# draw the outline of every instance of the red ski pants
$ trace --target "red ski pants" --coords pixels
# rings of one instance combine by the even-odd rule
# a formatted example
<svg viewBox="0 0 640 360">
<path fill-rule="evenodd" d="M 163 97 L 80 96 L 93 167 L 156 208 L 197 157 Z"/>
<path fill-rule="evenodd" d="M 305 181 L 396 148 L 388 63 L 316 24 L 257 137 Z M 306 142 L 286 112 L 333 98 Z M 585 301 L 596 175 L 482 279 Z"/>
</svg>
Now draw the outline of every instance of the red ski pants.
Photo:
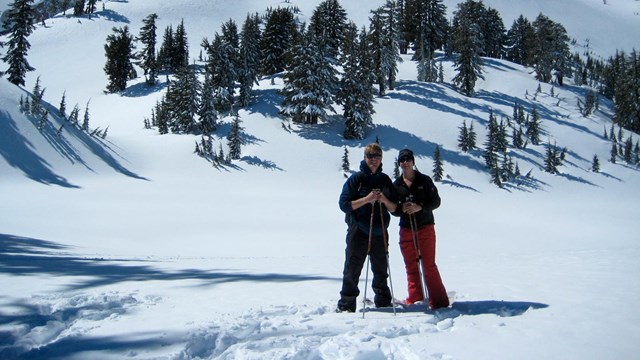
<svg viewBox="0 0 640 360">
<path fill-rule="evenodd" d="M 422 260 L 424 279 L 428 291 L 427 292 L 430 307 L 433 309 L 449 306 L 449 301 L 446 290 L 443 284 L 435 261 L 436 245 L 435 225 L 426 225 L 418 229 L 416 238 Z M 408 294 L 407 303 L 412 303 L 424 300 L 422 289 L 422 285 L 418 263 L 418 254 L 410 228 L 400 227 L 400 248 L 404 259 L 407 276 L 408 290 Z"/>
</svg>

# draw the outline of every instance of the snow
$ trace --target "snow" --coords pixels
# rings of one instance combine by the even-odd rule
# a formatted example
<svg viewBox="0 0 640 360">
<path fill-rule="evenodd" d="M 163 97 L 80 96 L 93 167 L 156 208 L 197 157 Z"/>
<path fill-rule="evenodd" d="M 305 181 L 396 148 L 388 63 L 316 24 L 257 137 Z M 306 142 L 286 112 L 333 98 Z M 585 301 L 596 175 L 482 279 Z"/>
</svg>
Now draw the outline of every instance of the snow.
<svg viewBox="0 0 640 360">
<path fill-rule="evenodd" d="M 416 82 L 415 63 L 403 58 L 397 89 L 376 100 L 375 128 L 361 141 L 345 141 L 339 118 L 314 126 L 292 126 L 291 133 L 282 129 L 282 120 L 277 114 L 282 78 L 260 80 L 257 102 L 239 112 L 247 143 L 242 149 L 243 158 L 222 169 L 192 154 L 197 136 L 165 134 L 143 129 L 143 120 L 166 88 L 145 89 L 142 78 L 130 83 L 124 94 L 105 94 L 103 43 L 112 27 L 128 25 L 136 35 L 144 17 L 154 11 L 160 15 L 159 31 L 184 19 L 194 59 L 202 36 L 212 36 L 230 16 L 241 24 L 248 12 L 260 11 L 281 1 L 152 1 L 106 2 L 107 11 L 90 20 L 59 16 L 38 27 L 30 39 L 29 61 L 37 70 L 29 74 L 24 90 L 0 78 L 0 353 L 2 358 L 133 359 L 590 359 L 637 357 L 640 334 L 640 270 L 637 226 L 640 178 L 636 167 L 608 162 L 610 145 L 601 134 L 611 126 L 611 102 L 586 119 L 579 114 L 576 104 L 587 88 L 560 87 L 543 84 L 540 95 L 530 69 L 499 60 L 487 60 L 485 79 L 477 84 L 477 97 L 465 98 L 449 86 Z M 353 169 L 362 158 L 362 147 L 378 138 L 384 148 L 384 170 L 391 175 L 396 152 L 407 146 L 415 151 L 418 168 L 430 174 L 433 150 L 440 145 L 447 180 L 437 185 L 444 203 L 436 212 L 439 270 L 454 302 L 451 308 L 426 313 L 419 306 L 397 311 L 374 309 L 353 314 L 335 314 L 343 264 L 345 224 L 336 202 L 344 179 L 340 167 L 345 145 Z M 511 116 L 514 101 L 522 101 L 528 112 L 534 103 L 543 117 L 544 138 L 570 150 L 559 176 L 543 172 L 544 145 L 512 153 L 524 174 L 531 170 L 534 179 L 501 189 L 490 183 L 480 155 L 457 152 L 458 127 L 472 120 L 482 145 L 490 108 L 499 116 Z M 591 45 L 606 58 L 617 48 L 638 46 L 638 1 L 563 1 L 572 11 L 552 0 L 521 3 L 484 1 L 502 12 L 507 28 L 521 12 L 532 19 L 541 11 L 565 26 L 572 37 L 591 39 Z M 110 127 L 105 141 L 66 127 L 59 139 L 54 125 L 42 133 L 17 109 L 20 96 L 30 91 L 39 75 L 47 103 L 56 108 L 65 90 L 68 108 L 89 104 L 91 127 Z M 396 299 L 407 296 L 403 262 L 397 246 L 397 219 L 391 219 L 390 267 Z M 360 1 L 341 1 L 350 18 L 363 25 L 369 14 Z M 606 42 L 594 22 L 583 22 L 581 15 L 597 14 L 608 30 Z M 232 119 L 225 118 L 213 146 L 223 143 Z M 317 1 L 296 1 L 305 17 L 310 15 Z M 601 173 L 589 172 L 594 154 L 601 158 Z M 452 62 L 444 61 L 446 80 L 453 78 Z M 370 1 L 370 9 L 384 1 Z"/>
</svg>

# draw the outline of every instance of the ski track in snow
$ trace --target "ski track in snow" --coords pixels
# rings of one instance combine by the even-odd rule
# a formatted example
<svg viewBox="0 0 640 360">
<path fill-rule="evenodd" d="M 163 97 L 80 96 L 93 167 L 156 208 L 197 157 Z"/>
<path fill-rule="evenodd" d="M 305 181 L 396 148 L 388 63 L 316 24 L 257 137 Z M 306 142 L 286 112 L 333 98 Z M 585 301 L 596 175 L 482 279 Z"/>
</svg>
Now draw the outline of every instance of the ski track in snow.
<svg viewBox="0 0 640 360">
<path fill-rule="evenodd" d="M 397 359 L 441 358 L 440 354 L 418 354 L 409 346 L 402 346 L 402 338 L 428 333 L 447 332 L 454 328 L 454 317 L 461 315 L 457 310 L 447 309 L 436 314 L 426 314 L 411 312 L 400 312 L 394 316 L 389 309 L 368 311 L 364 316 L 375 318 L 375 322 L 360 318 L 363 313 L 334 313 L 334 306 L 326 305 L 317 306 L 293 305 L 291 306 L 274 306 L 258 310 L 252 310 L 239 317 L 221 318 L 219 324 L 227 324 L 226 328 L 216 323 L 192 333 L 184 350 L 177 355 L 176 359 L 208 358 L 225 359 L 243 358 L 248 359 L 270 358 L 287 359 L 387 359 L 391 357 Z"/>
<path fill-rule="evenodd" d="M 14 321 L 20 320 L 20 325 L 12 327 L 11 336 L 16 340 L 11 346 L 0 346 L 0 358 L 11 358 L 23 356 L 30 357 L 42 357 L 38 353 L 40 349 L 52 344 L 76 337 L 81 337 L 99 326 L 101 321 L 111 321 L 129 313 L 131 309 L 144 304 L 150 305 L 156 303 L 160 299 L 149 296 L 141 299 L 135 294 L 122 294 L 116 292 L 94 295 L 80 294 L 69 297 L 65 293 L 52 294 L 45 296 L 35 296 L 21 304 L 16 304 L 16 307 L 27 310 L 26 315 L 22 316 L 23 312 L 19 311 L 11 315 Z M 3 314 L 7 318 L 11 317 Z"/>
<path fill-rule="evenodd" d="M 397 307 L 395 315 L 392 308 L 377 309 L 368 307 L 363 319 L 361 310 L 355 313 L 335 313 L 335 304 L 327 302 L 319 305 L 272 305 L 257 309 L 250 309 L 240 314 L 219 314 L 215 321 L 196 325 L 181 339 L 177 339 L 178 350 L 167 356 L 171 359 L 393 359 L 448 359 L 453 357 L 440 353 L 430 353 L 415 346 L 415 337 L 422 337 L 426 344 L 431 340 L 424 335 L 450 332 L 456 330 L 456 319 L 465 314 L 465 309 L 453 307 L 425 313 L 423 305 L 413 305 L 405 308 Z M 157 296 L 142 296 L 135 292 L 128 294 L 115 291 L 94 295 L 80 294 L 69 297 L 59 294 L 32 297 L 21 306 L 31 309 L 31 321 L 24 321 L 12 331 L 16 341 L 10 346 L 0 347 L 3 358 L 44 358 L 56 352 L 51 349 L 66 341 L 90 336 L 100 327 L 135 312 L 137 308 L 154 306 L 164 300 Z M 501 317 L 518 315 L 505 308 L 491 310 L 494 314 Z M 136 352 L 127 355 L 146 357 Z"/>
</svg>

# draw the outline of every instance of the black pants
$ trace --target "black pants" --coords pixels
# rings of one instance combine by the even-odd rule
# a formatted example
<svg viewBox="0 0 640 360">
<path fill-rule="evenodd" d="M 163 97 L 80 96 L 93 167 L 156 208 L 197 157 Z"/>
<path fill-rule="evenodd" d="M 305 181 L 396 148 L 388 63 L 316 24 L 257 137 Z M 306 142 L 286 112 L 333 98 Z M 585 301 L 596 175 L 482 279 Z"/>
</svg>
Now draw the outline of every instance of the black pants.
<svg viewBox="0 0 640 360">
<path fill-rule="evenodd" d="M 352 226 L 347 233 L 342 289 L 340 293 L 341 297 L 338 303 L 339 306 L 347 307 L 355 310 L 356 306 L 356 299 L 360 292 L 358 288 L 359 279 L 366 259 L 369 241 L 369 236 L 355 226 Z M 387 283 L 388 273 L 387 250 L 382 236 L 372 236 L 371 249 L 369 254 L 371 263 L 371 269 L 373 274 L 372 287 L 375 294 L 374 302 L 377 307 L 386 307 L 391 305 L 391 294 Z"/>
</svg>

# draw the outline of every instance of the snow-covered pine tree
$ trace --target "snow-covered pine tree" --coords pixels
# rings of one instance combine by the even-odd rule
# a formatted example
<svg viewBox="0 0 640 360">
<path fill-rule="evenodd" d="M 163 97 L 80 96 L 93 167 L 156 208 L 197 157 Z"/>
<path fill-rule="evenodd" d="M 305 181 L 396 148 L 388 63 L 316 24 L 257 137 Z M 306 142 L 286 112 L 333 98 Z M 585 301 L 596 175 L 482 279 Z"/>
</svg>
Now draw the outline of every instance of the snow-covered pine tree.
<svg viewBox="0 0 640 360">
<path fill-rule="evenodd" d="M 485 164 L 490 171 L 498 168 L 498 163 L 499 143 L 498 139 L 499 133 L 499 126 L 495 117 L 492 112 L 490 115 L 489 123 L 487 127 L 488 134 L 484 146 L 485 146 L 484 155 Z"/>
<path fill-rule="evenodd" d="M 473 121 L 472 121 L 468 129 L 468 142 L 467 147 L 470 151 L 476 148 L 477 139 L 477 135 L 474 128 Z"/>
<path fill-rule="evenodd" d="M 344 150 L 342 158 L 342 169 L 345 176 L 350 172 L 349 152 L 345 144 L 344 149 Z"/>
<path fill-rule="evenodd" d="M 40 117 L 40 116 L 44 110 L 42 105 L 42 101 L 45 89 L 42 89 L 40 85 L 40 77 L 38 76 L 31 95 L 30 109 L 29 113 L 35 117 Z"/>
<path fill-rule="evenodd" d="M 76 16 L 78 17 L 84 14 L 85 10 L 85 5 L 86 1 L 84 0 L 75 0 L 74 7 L 74 16 Z"/>
<path fill-rule="evenodd" d="M 592 162 L 592 165 L 591 170 L 596 173 L 599 173 L 600 169 L 600 164 L 599 159 L 597 155 L 594 155 Z"/>
<path fill-rule="evenodd" d="M 170 53 L 170 60 L 171 66 L 174 71 L 178 71 L 178 69 L 189 66 L 189 50 L 188 37 L 184 23 L 184 19 L 182 19 L 180 23 L 177 27 L 173 39 L 173 47 Z"/>
<path fill-rule="evenodd" d="M 133 51 L 135 48 L 133 42 L 133 37 L 130 35 L 128 26 L 120 28 L 112 28 L 113 33 L 108 36 L 104 48 L 107 61 L 104 67 L 105 72 L 108 78 L 107 91 L 112 93 L 124 90 L 132 68 L 131 61 L 133 57 Z"/>
<path fill-rule="evenodd" d="M 4 26 L 8 33 L 8 48 L 5 55 L 2 59 L 9 67 L 6 73 L 10 82 L 16 85 L 25 85 L 25 79 L 27 71 L 32 71 L 35 69 L 27 62 L 27 54 L 31 46 L 27 39 L 29 35 L 33 32 L 33 24 L 35 15 L 33 7 L 33 0 L 15 0 L 9 5 L 9 9 L 5 13 L 5 22 Z"/>
<path fill-rule="evenodd" d="M 429 64 L 434 57 L 435 51 L 441 48 L 445 43 L 449 30 L 449 26 L 446 13 L 446 8 L 441 0 L 406 0 L 404 7 L 398 4 L 399 10 L 404 9 L 404 16 L 398 15 L 402 22 L 403 38 L 405 42 L 414 44 L 414 55 L 412 60 L 417 60 L 424 59 L 425 63 Z"/>
<path fill-rule="evenodd" d="M 488 7 L 480 19 L 480 24 L 484 39 L 483 54 L 489 57 L 498 59 L 503 58 L 506 42 L 506 29 L 499 13 L 495 8 Z"/>
<path fill-rule="evenodd" d="M 373 106 L 374 100 L 374 94 L 373 85 L 375 78 L 373 71 L 373 64 L 367 38 L 367 30 L 363 27 L 358 39 L 352 37 L 345 40 L 350 41 L 349 52 L 345 53 L 344 72 L 340 84 L 340 89 L 337 95 L 337 103 L 343 106 L 343 115 L 345 119 L 345 124 L 344 137 L 347 139 L 364 139 L 366 129 L 372 125 L 372 116 L 375 111 Z M 356 36 L 357 32 L 354 35 L 351 31 L 352 36 Z"/>
<path fill-rule="evenodd" d="M 615 164 L 617 159 L 618 152 L 618 148 L 617 143 L 618 142 L 612 141 L 612 145 L 610 153 L 610 162 Z"/>
<path fill-rule="evenodd" d="M 90 100 L 88 100 L 86 105 L 83 117 L 83 120 L 81 128 L 83 131 L 88 132 L 89 130 L 89 120 L 90 122 L 89 106 Z"/>
<path fill-rule="evenodd" d="M 294 43 L 294 39 L 299 36 L 293 13 L 290 8 L 276 8 L 269 14 L 261 40 L 260 46 L 262 55 L 260 66 L 262 74 L 267 75 L 272 75 L 283 71 L 288 63 L 286 54 Z"/>
<path fill-rule="evenodd" d="M 557 156 L 558 156 L 556 147 L 551 145 L 550 142 L 547 145 L 545 157 L 544 162 L 545 168 L 544 168 L 546 172 L 553 174 L 557 174 L 558 172 L 557 167 L 558 159 L 557 161 Z"/>
<path fill-rule="evenodd" d="M 335 65 L 339 56 L 340 51 L 343 47 L 347 22 L 347 15 L 345 9 L 339 4 L 338 0 L 324 0 L 315 8 L 310 20 L 309 27 L 316 34 L 318 45 L 324 51 L 326 56 L 330 57 Z"/>
<path fill-rule="evenodd" d="M 513 147 L 517 149 L 522 149 L 524 146 L 523 134 L 524 135 L 521 125 L 520 127 L 519 125 L 518 129 L 513 128 L 512 135 L 512 143 Z"/>
<path fill-rule="evenodd" d="M 229 158 L 235 160 L 240 159 L 241 155 L 241 151 L 242 141 L 241 133 L 243 129 L 240 124 L 242 123 L 238 114 L 235 114 L 233 122 L 230 131 L 227 137 L 227 143 L 229 148 L 229 152 L 228 154 Z"/>
<path fill-rule="evenodd" d="M 459 50 L 459 54 L 455 58 L 454 63 L 457 73 L 453 79 L 453 83 L 460 89 L 463 94 L 469 97 L 475 95 L 475 84 L 478 79 L 484 79 L 482 72 L 483 61 L 481 57 L 483 49 L 481 28 L 474 20 L 473 14 L 469 14 L 459 3 L 459 9 L 456 13 L 457 25 L 453 30 L 453 40 L 454 48 Z"/>
<path fill-rule="evenodd" d="M 295 45 L 291 51 L 292 56 L 289 70 L 284 77 L 284 86 L 281 92 L 284 97 L 280 113 L 291 118 L 294 122 L 308 124 L 317 124 L 319 119 L 325 118 L 327 110 L 333 110 L 330 106 L 333 102 L 337 89 L 338 80 L 336 71 L 329 58 L 324 55 L 324 51 L 319 46 L 317 37 L 311 28 L 303 33 L 303 41 Z"/>
<path fill-rule="evenodd" d="M 243 25 L 241 34 L 240 61 L 238 72 L 239 90 L 239 102 L 241 106 L 249 106 L 251 99 L 253 86 L 257 83 L 259 76 L 260 48 L 260 19 L 257 13 L 253 15 L 248 15 Z"/>
<path fill-rule="evenodd" d="M 536 107 L 533 107 L 529 121 L 526 122 L 526 134 L 533 145 L 539 145 L 540 141 L 541 127 L 541 119 Z"/>
<path fill-rule="evenodd" d="M 534 49 L 535 41 L 535 31 L 529 20 L 522 15 L 519 16 L 513 23 L 507 33 L 506 46 L 507 50 L 506 55 L 507 60 L 514 62 L 518 64 L 527 66 L 533 64 Z"/>
<path fill-rule="evenodd" d="M 159 15 L 152 13 L 142 20 L 143 21 L 143 25 L 140 30 L 137 40 L 141 42 L 143 46 L 142 50 L 138 53 L 137 57 L 146 77 L 146 84 L 150 86 L 155 85 L 157 77 L 158 67 L 156 56 L 156 32 L 157 30 L 156 21 Z"/>
<path fill-rule="evenodd" d="M 216 130 L 217 126 L 218 113 L 215 108 L 215 101 L 214 96 L 215 88 L 209 72 L 205 72 L 205 78 L 203 83 L 201 97 L 198 110 L 199 120 L 198 127 L 202 134 L 208 134 Z"/>
<path fill-rule="evenodd" d="M 536 74 L 536 79 L 546 83 L 551 83 L 554 72 L 560 86 L 562 85 L 565 74 L 570 71 L 569 66 L 570 59 L 569 40 L 566 30 L 562 25 L 551 20 L 546 16 L 541 13 L 532 24 L 535 32 L 535 44 L 533 54 L 533 63 Z"/>
<path fill-rule="evenodd" d="M 390 90 L 394 90 L 398 71 L 398 63 L 403 61 L 399 54 L 399 49 L 400 27 L 398 19 L 398 9 L 395 0 L 386 0 L 385 4 L 380 8 L 383 24 L 384 37 L 383 68 L 386 73 L 387 87 Z"/>
<path fill-rule="evenodd" d="M 63 93 L 59 106 L 58 110 L 58 114 L 61 118 L 65 119 L 67 118 L 66 109 L 66 89 Z"/>
<path fill-rule="evenodd" d="M 437 182 L 439 182 L 443 180 L 444 174 L 443 163 L 441 158 L 441 154 L 440 147 L 436 146 L 434 153 L 433 180 Z"/>
<path fill-rule="evenodd" d="M 397 63 L 402 60 L 399 54 L 398 44 L 399 32 L 399 27 L 396 20 L 395 9 L 395 2 L 391 1 L 387 1 L 385 5 L 372 11 L 369 36 L 369 41 L 372 48 L 373 60 L 376 78 L 376 82 L 379 88 L 379 96 L 384 96 L 387 89 L 392 90 L 395 88 L 396 75 L 398 70 Z"/>
<path fill-rule="evenodd" d="M 167 91 L 166 97 L 164 105 L 171 115 L 169 117 L 170 121 L 169 126 L 172 132 L 177 133 L 192 133 L 196 128 L 196 122 L 195 118 L 198 108 L 201 90 L 201 86 L 193 70 L 189 67 L 181 67 L 177 72 L 175 81 Z"/>
<path fill-rule="evenodd" d="M 79 121 L 79 113 L 80 109 L 77 103 L 76 105 L 75 103 L 74 107 L 70 113 L 68 120 L 73 125 L 77 125 Z"/>
<path fill-rule="evenodd" d="M 88 14 L 94 14 L 97 8 L 97 0 L 87 0 L 86 3 L 86 7 L 85 12 Z"/>
<path fill-rule="evenodd" d="M 230 112 L 234 102 L 235 86 L 238 75 L 238 70 L 236 67 L 237 52 L 232 43 L 227 42 L 223 37 L 216 33 L 213 41 L 210 45 L 206 39 L 203 40 L 203 46 L 206 50 L 208 55 L 206 70 L 210 74 L 212 83 L 215 90 L 214 96 L 216 107 L 217 112 Z"/>
<path fill-rule="evenodd" d="M 636 132 L 640 132 L 640 92 L 636 89 L 640 89 L 640 54 L 634 49 L 627 57 L 623 54 L 619 55 L 618 65 L 617 69 L 611 69 L 617 76 L 615 83 L 614 97 L 615 99 L 614 106 L 614 121 L 621 126 Z"/>
<path fill-rule="evenodd" d="M 168 25 L 165 29 L 163 35 L 163 39 L 157 54 L 156 58 L 158 71 L 174 71 L 171 64 L 171 53 L 173 52 L 174 44 L 174 34 L 172 26 Z"/>
<path fill-rule="evenodd" d="M 463 126 L 459 128 L 460 130 L 458 138 L 458 146 L 462 152 L 468 152 L 469 150 L 468 146 L 469 144 L 469 133 L 468 129 L 466 125 L 466 120 L 463 120 Z"/>
</svg>

